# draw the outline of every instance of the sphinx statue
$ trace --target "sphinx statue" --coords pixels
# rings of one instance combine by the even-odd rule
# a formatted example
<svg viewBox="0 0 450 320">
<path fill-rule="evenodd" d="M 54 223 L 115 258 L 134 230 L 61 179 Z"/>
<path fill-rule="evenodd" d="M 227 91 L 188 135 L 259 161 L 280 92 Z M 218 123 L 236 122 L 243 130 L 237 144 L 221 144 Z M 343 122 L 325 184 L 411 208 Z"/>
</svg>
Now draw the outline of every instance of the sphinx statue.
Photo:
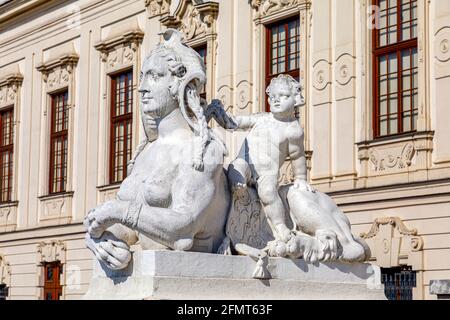
<svg viewBox="0 0 450 320">
<path fill-rule="evenodd" d="M 199 92 L 205 82 L 205 67 L 201 58 L 195 51 L 184 44 L 182 33 L 168 28 L 163 34 L 163 40 L 143 62 L 139 86 L 140 111 L 146 136 L 137 149 L 129 165 L 127 178 L 123 181 L 115 199 L 101 204 L 89 212 L 84 222 L 87 229 L 86 244 L 104 266 L 112 270 L 120 270 L 128 266 L 132 255 L 130 247 L 138 242 L 142 249 L 158 249 L 226 254 L 243 254 L 259 258 L 260 268 L 255 273 L 255 278 L 263 278 L 267 276 L 260 262 L 267 256 L 286 258 L 302 258 L 308 262 L 340 260 L 350 262 L 365 261 L 370 255 L 367 244 L 352 235 L 349 221 L 331 198 L 310 186 L 306 180 L 306 164 L 303 143 L 303 131 L 293 111 L 303 103 L 300 84 L 289 76 L 282 76 L 274 79 L 267 90 L 271 112 L 239 117 L 227 114 L 217 99 L 208 104 L 199 97 Z M 228 153 L 225 145 L 208 123 L 212 119 L 229 131 L 248 130 L 248 135 L 237 157 L 228 167 L 224 169 L 224 156 Z M 278 181 L 280 167 L 287 157 L 292 162 L 295 178 L 294 183 L 280 187 Z"/>
</svg>

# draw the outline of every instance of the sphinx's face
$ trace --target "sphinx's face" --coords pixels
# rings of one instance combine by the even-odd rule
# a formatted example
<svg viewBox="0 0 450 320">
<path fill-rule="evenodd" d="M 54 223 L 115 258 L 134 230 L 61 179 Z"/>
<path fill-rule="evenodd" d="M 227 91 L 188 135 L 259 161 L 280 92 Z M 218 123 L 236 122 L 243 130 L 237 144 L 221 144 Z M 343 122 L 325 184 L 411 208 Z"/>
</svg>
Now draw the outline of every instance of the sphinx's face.
<svg viewBox="0 0 450 320">
<path fill-rule="evenodd" d="M 168 69 L 168 66 L 166 60 L 158 54 L 154 54 L 144 62 L 141 73 L 139 90 L 140 96 L 140 102 L 141 112 L 146 115 L 156 118 L 163 118 L 171 112 L 177 107 L 177 102 L 170 92 L 170 88 L 174 81 L 174 77 Z"/>
</svg>

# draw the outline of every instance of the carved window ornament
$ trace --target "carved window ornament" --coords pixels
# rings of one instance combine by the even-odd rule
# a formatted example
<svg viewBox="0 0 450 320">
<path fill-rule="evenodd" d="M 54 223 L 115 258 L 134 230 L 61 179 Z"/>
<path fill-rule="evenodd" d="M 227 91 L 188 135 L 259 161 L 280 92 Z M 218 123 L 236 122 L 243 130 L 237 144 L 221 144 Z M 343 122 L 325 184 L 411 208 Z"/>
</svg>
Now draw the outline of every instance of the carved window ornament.
<svg viewBox="0 0 450 320">
<path fill-rule="evenodd" d="M 139 64 L 138 49 L 144 37 L 144 32 L 139 28 L 136 18 L 130 22 L 112 29 L 107 37 L 103 40 L 99 42 L 93 47 L 101 53 L 101 59 L 105 64 L 106 73 L 111 73 L 124 68 Z"/>
<path fill-rule="evenodd" d="M 166 14 L 168 14 L 170 9 L 170 0 L 145 0 L 145 6 L 147 9 L 148 17 L 149 19 L 158 16 Z"/>
<path fill-rule="evenodd" d="M 217 36 L 216 35 L 216 21 L 219 8 L 219 4 L 213 1 L 205 2 L 197 0 L 181 0 L 178 5 L 173 14 L 169 14 L 164 16 L 160 19 L 161 23 L 168 28 L 178 29 L 185 34 L 188 45 L 192 46 L 199 45 L 201 40 Z"/>
<path fill-rule="evenodd" d="M 206 46 L 206 62 L 207 82 L 205 88 L 205 93 L 206 99 L 210 98 L 215 90 L 213 86 L 214 81 L 207 81 L 215 78 L 215 72 L 217 45 L 216 21 L 219 10 L 219 3 L 214 1 L 186 0 L 181 0 L 173 13 L 168 13 L 162 16 L 160 21 L 165 27 L 180 30 L 185 36 L 186 44 L 196 49 Z"/>
<path fill-rule="evenodd" d="M 418 234 L 417 228 L 409 229 L 399 217 L 379 217 L 374 220 L 370 230 L 366 233 L 361 233 L 360 237 L 367 241 L 372 251 L 372 258 L 376 259 L 376 264 L 381 267 L 386 268 L 396 267 L 404 265 L 408 265 L 417 271 L 423 270 L 423 256 L 422 252 L 423 246 L 423 239 Z"/>
<path fill-rule="evenodd" d="M 101 149 L 99 162 L 102 163 L 103 170 L 98 182 L 98 189 L 102 200 L 114 196 L 120 186 L 116 184 L 112 185 L 110 179 L 110 172 L 111 150 L 110 139 L 111 131 L 112 89 L 113 79 L 120 74 L 126 72 L 131 72 L 132 76 L 131 98 L 132 102 L 132 121 L 131 128 L 132 144 L 131 149 L 133 151 L 137 142 L 139 126 L 141 122 L 139 112 L 135 112 L 137 107 L 138 95 L 137 91 L 138 77 L 141 65 L 140 47 L 144 37 L 144 33 L 139 26 L 138 20 L 134 18 L 128 21 L 112 27 L 106 35 L 104 39 L 95 44 L 95 49 L 99 51 L 102 65 L 103 110 L 107 110 L 101 114 L 100 147 Z M 151 1 L 145 2 L 150 5 Z"/>
<path fill-rule="evenodd" d="M 48 53 L 48 57 L 44 62 L 37 66 L 37 70 L 42 73 L 44 101 L 41 138 L 42 150 L 40 157 L 40 173 L 39 180 L 40 192 L 39 223 L 42 225 L 49 225 L 70 223 L 72 215 L 71 211 L 73 194 L 72 187 L 72 166 L 74 114 L 76 85 L 75 76 L 76 68 L 79 58 L 75 50 L 73 43 L 69 42 L 52 49 Z M 68 130 L 67 173 L 67 178 L 65 192 L 54 194 L 50 194 L 51 191 L 49 187 L 51 147 L 51 119 L 52 99 L 54 95 L 63 91 L 67 91 L 67 99 L 66 104 L 68 112 Z"/>
<path fill-rule="evenodd" d="M 65 243 L 61 240 L 51 240 L 49 241 L 44 241 L 37 244 L 37 252 L 36 263 L 38 268 L 37 275 L 37 285 L 38 289 L 36 294 L 38 299 L 42 299 L 44 293 L 45 277 L 45 265 L 49 263 L 58 262 L 62 265 L 62 272 L 60 276 L 60 284 L 62 288 L 62 298 L 65 294 L 66 272 L 65 262 L 66 264 L 66 253 L 67 249 Z"/>
<path fill-rule="evenodd" d="M 5 232 L 15 230 L 17 222 L 16 223 L 17 211 L 17 174 L 15 174 L 14 169 L 18 167 L 18 152 L 13 151 L 18 150 L 19 136 L 19 124 L 18 117 L 20 114 L 20 93 L 23 80 L 23 77 L 17 64 L 14 64 L 4 68 L 5 69 L 0 76 L 0 112 L 7 112 L 8 109 L 12 114 L 12 128 L 13 136 L 12 143 L 13 147 L 12 172 L 10 172 L 12 178 L 9 183 L 11 188 L 10 193 L 10 201 L 0 204 L 0 232 Z"/>
</svg>

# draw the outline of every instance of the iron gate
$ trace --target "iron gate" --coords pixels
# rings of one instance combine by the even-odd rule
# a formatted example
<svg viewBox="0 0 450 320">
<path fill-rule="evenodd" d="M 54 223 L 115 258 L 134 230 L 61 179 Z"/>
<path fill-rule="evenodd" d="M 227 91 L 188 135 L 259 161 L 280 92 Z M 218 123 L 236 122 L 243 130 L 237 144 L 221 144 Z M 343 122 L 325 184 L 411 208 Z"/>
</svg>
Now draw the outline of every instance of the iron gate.
<svg viewBox="0 0 450 320">
<path fill-rule="evenodd" d="M 412 300 L 413 298 L 412 291 L 415 286 L 416 288 L 416 272 L 412 271 L 411 267 L 396 267 L 394 268 L 381 268 L 382 282 L 384 285 L 384 289 L 386 297 L 390 300 Z"/>
</svg>

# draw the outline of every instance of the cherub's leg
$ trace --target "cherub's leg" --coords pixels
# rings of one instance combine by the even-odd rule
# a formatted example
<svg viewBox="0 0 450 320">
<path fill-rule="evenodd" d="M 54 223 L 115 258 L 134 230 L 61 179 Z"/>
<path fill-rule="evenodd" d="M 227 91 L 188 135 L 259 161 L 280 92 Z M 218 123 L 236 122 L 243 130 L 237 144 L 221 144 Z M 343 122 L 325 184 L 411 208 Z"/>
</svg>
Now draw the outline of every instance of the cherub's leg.
<svg viewBox="0 0 450 320">
<path fill-rule="evenodd" d="M 260 176 L 257 181 L 257 187 L 258 195 L 263 206 L 266 216 L 269 221 L 269 224 L 275 237 L 280 240 L 285 242 L 289 240 L 291 236 L 291 230 L 286 226 L 285 217 L 285 209 L 278 192 L 278 177 L 275 175 L 268 175 L 266 176 Z"/>
<path fill-rule="evenodd" d="M 251 170 L 249 165 L 243 158 L 237 158 L 231 162 L 228 168 L 228 178 L 229 184 L 233 193 L 234 193 L 245 188 L 251 177 Z"/>
</svg>

